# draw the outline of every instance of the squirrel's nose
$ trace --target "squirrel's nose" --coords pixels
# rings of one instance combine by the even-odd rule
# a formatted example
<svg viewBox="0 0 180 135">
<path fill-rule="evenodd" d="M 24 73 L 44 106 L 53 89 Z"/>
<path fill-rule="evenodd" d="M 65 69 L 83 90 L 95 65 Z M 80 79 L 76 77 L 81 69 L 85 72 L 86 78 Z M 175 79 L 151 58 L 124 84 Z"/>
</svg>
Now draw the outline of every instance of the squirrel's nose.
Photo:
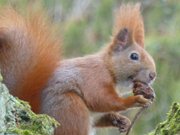
<svg viewBox="0 0 180 135">
<path fill-rule="evenodd" d="M 149 75 L 150 80 L 152 80 L 156 77 L 156 73 L 154 72 L 150 72 Z"/>
</svg>

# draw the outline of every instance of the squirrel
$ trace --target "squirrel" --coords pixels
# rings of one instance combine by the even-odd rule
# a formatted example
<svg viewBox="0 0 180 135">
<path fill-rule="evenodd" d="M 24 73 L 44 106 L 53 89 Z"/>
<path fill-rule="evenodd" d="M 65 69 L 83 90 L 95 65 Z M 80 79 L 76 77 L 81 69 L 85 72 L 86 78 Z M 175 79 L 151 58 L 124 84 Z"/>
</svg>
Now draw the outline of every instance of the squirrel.
<svg viewBox="0 0 180 135">
<path fill-rule="evenodd" d="M 34 112 L 47 114 L 55 118 L 61 125 L 55 131 L 55 135 L 89 135 L 94 127 L 117 127 L 122 132 L 126 132 L 131 123 L 130 120 L 126 117 L 120 114 L 119 111 L 134 107 L 144 106 L 149 104 L 149 100 L 140 95 L 134 95 L 127 97 L 123 97 L 119 95 L 116 86 L 132 88 L 133 83 L 138 81 L 150 85 L 152 84 L 156 77 L 156 69 L 154 61 L 150 55 L 144 48 L 144 25 L 140 9 L 140 4 L 127 4 L 121 5 L 115 16 L 115 20 L 112 37 L 109 43 L 101 50 L 97 53 L 81 57 L 69 59 L 62 59 L 60 46 L 62 45 L 59 34 L 58 36 L 54 34 L 54 29 L 52 25 L 42 13 L 31 13 L 24 17 L 12 9 L 2 10 L 0 14 L 0 67 L 5 83 L 9 89 L 11 94 L 29 102 Z M 98 118 L 93 119 L 91 113 L 96 113 L 101 114 Z"/>
</svg>

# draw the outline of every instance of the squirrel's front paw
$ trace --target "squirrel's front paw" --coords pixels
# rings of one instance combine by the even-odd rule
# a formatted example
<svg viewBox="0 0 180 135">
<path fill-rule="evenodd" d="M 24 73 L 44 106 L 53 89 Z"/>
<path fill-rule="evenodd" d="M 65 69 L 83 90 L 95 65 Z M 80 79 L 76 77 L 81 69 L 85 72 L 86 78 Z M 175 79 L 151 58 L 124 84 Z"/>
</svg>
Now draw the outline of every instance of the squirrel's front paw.
<svg viewBox="0 0 180 135">
<path fill-rule="evenodd" d="M 136 95 L 135 98 L 136 96 L 136 101 L 135 106 L 138 107 L 144 107 L 149 106 L 152 102 L 149 100 L 143 97 L 143 95 Z"/>
<path fill-rule="evenodd" d="M 119 114 L 119 116 L 117 113 L 116 115 L 112 121 L 112 125 L 115 127 L 119 128 L 119 131 L 122 132 L 126 132 L 130 126 L 131 125 L 131 121 L 126 117 Z"/>
</svg>

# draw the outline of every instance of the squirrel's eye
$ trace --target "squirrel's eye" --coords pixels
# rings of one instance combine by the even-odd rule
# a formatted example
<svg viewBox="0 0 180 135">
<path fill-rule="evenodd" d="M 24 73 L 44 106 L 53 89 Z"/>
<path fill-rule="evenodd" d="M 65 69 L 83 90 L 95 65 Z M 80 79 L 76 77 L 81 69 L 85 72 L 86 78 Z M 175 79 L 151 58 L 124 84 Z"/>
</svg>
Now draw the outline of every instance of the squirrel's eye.
<svg viewBox="0 0 180 135">
<path fill-rule="evenodd" d="M 131 53 L 130 58 L 133 60 L 137 60 L 135 61 L 139 60 L 139 55 L 136 53 Z"/>
</svg>

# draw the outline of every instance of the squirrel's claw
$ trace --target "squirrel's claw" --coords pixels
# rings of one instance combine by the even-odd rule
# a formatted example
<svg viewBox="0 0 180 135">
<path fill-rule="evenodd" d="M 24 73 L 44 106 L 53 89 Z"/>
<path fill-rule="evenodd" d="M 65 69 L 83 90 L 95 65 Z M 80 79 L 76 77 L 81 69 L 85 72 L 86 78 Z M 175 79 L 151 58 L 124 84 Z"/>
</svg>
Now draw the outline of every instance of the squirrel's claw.
<svg viewBox="0 0 180 135">
<path fill-rule="evenodd" d="M 118 115 L 118 118 L 116 115 L 116 118 L 112 121 L 112 125 L 115 127 L 119 128 L 119 130 L 122 134 L 122 132 L 126 132 L 131 124 L 131 122 L 128 118 L 121 115 Z"/>
<path fill-rule="evenodd" d="M 136 100 L 137 98 L 135 105 L 135 107 L 147 107 L 153 103 L 149 100 L 143 97 L 143 95 L 136 95 Z"/>
</svg>

